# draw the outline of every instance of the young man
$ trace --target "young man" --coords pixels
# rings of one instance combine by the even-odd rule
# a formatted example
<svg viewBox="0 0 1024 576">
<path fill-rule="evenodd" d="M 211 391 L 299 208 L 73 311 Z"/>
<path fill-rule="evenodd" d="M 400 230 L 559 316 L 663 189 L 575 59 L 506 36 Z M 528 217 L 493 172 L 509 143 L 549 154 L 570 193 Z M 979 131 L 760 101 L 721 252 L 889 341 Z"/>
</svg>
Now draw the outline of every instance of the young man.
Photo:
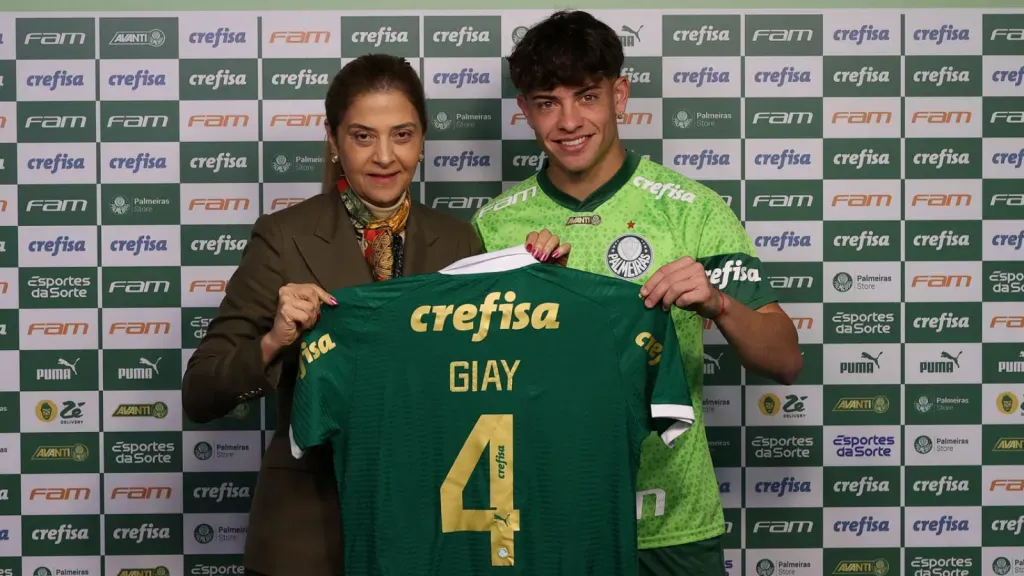
<svg viewBox="0 0 1024 576">
<path fill-rule="evenodd" d="M 736 350 L 746 368 L 790 385 L 803 367 L 795 329 L 760 273 L 760 261 L 741 223 L 717 193 L 677 173 L 625 150 L 618 136 L 616 119 L 626 112 L 630 85 L 620 74 L 625 57 L 616 32 L 584 11 L 557 12 L 528 31 L 508 58 L 519 105 L 548 159 L 540 171 L 483 206 L 472 219 L 488 252 L 527 242 L 536 257 L 560 259 L 572 247 L 567 266 L 643 284 L 639 293 L 647 306 L 673 307 L 673 317 L 695 408 L 702 402 L 703 323 L 711 319 Z M 673 450 L 658 444 L 652 435 L 642 446 L 637 499 L 642 505 L 638 527 L 641 573 L 650 576 L 725 576 L 721 537 L 726 527 L 703 422 L 703 411 L 697 407 L 695 426 Z"/>
</svg>

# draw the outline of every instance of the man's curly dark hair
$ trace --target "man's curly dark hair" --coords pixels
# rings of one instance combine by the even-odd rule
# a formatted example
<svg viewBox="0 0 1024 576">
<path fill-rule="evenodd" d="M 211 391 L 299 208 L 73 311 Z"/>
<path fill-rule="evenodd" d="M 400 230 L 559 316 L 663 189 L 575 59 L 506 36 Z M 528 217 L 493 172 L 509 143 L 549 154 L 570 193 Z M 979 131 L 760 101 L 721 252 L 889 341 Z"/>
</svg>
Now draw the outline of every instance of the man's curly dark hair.
<svg viewBox="0 0 1024 576">
<path fill-rule="evenodd" d="M 507 58 L 512 83 L 520 93 L 525 95 L 538 90 L 546 91 L 561 86 L 584 86 L 605 78 L 613 80 L 619 77 L 623 66 L 624 54 L 619 38 L 614 30 L 585 11 L 558 11 L 529 29 Z"/>
</svg>

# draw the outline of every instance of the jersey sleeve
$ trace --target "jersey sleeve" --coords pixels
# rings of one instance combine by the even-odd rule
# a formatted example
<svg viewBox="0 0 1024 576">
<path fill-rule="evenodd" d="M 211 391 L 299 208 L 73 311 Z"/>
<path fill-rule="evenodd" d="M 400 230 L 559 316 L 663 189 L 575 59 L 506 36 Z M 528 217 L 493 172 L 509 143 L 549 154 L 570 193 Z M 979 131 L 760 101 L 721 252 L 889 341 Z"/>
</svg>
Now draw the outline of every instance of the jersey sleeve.
<svg viewBox="0 0 1024 576">
<path fill-rule="evenodd" d="M 674 447 L 675 440 L 687 431 L 694 423 L 695 415 L 690 396 L 682 358 L 673 322 L 667 313 L 662 321 L 657 323 L 660 328 L 654 331 L 658 333 L 645 332 L 636 336 L 634 344 L 646 350 L 647 376 L 647 392 L 650 408 L 651 428 L 657 431 L 665 444 L 670 447 Z"/>
<path fill-rule="evenodd" d="M 338 417 L 345 409 L 341 386 L 350 379 L 349 362 L 343 340 L 334 332 L 328 328 L 333 310 L 323 310 L 323 315 L 315 327 L 301 337 L 299 352 L 299 369 L 293 395 L 289 433 L 292 455 L 297 459 L 302 457 L 308 449 L 324 443 L 340 431 Z"/>
<path fill-rule="evenodd" d="M 470 222 L 474 229 L 481 243 L 482 252 L 486 253 L 488 251 L 487 244 L 487 240 L 481 227 L 479 219 L 477 214 L 475 213 Z"/>
<path fill-rule="evenodd" d="M 703 266 L 711 282 L 724 293 L 755 310 L 778 299 L 765 274 L 753 243 L 744 227 L 732 210 L 716 193 L 709 199 L 700 230 L 699 240 L 695 257 Z"/>
</svg>

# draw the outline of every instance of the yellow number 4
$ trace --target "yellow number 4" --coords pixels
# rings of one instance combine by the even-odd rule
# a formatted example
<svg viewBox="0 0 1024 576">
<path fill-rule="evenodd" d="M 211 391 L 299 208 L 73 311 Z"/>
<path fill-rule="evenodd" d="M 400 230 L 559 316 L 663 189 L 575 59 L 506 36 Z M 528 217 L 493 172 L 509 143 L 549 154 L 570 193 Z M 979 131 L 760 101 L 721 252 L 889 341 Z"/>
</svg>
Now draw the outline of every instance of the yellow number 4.
<svg viewBox="0 0 1024 576">
<path fill-rule="evenodd" d="M 519 510 L 514 509 L 513 498 L 513 414 L 491 415 L 485 414 L 480 416 L 462 447 L 440 488 L 442 533 L 473 531 L 478 532 L 490 532 L 492 566 L 514 566 L 514 532 L 519 530 Z M 489 466 L 490 510 L 467 510 L 463 508 L 463 492 L 484 451 L 489 447 Z"/>
</svg>

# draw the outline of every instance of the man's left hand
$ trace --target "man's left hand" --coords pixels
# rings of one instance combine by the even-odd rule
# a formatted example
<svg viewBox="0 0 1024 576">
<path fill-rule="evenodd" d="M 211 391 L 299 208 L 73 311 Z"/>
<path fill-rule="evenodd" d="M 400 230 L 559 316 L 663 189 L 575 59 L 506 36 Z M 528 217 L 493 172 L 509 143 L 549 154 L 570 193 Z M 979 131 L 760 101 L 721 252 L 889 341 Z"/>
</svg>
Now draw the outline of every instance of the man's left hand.
<svg viewBox="0 0 1024 576">
<path fill-rule="evenodd" d="M 703 266 L 690 257 L 684 257 L 660 267 L 642 286 L 640 294 L 645 300 L 645 305 L 649 308 L 659 305 L 667 311 L 673 305 L 682 309 L 692 311 L 705 318 L 714 318 L 720 313 L 725 296 L 711 284 Z"/>
</svg>

